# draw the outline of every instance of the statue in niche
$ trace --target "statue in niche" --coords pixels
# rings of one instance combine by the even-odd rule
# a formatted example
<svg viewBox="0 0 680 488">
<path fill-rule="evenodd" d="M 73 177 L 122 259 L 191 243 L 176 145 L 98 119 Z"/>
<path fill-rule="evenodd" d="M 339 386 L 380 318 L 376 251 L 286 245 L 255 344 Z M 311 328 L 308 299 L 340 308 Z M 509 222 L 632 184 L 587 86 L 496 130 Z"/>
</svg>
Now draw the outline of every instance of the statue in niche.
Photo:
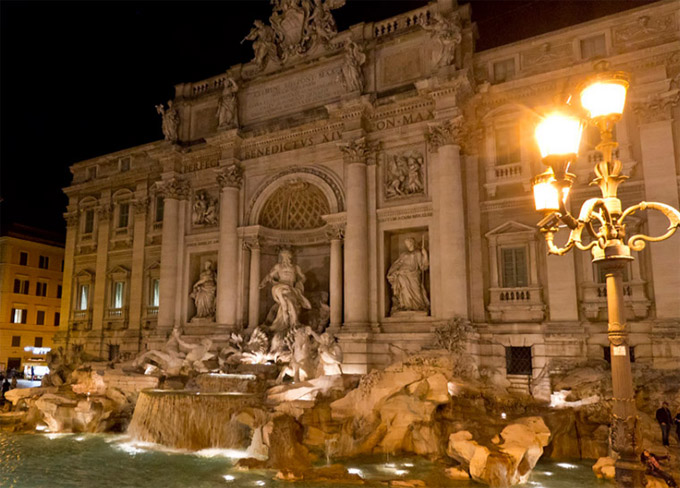
<svg viewBox="0 0 680 488">
<path fill-rule="evenodd" d="M 209 260 L 204 263 L 204 267 L 200 274 L 199 280 L 194 283 L 190 297 L 194 300 L 197 312 L 194 318 L 209 318 L 214 319 L 216 306 L 216 291 L 217 287 L 216 280 L 216 274 L 212 267 L 212 261 Z"/>
<path fill-rule="evenodd" d="M 341 81 L 348 92 L 363 91 L 364 83 L 364 78 L 361 67 L 366 62 L 366 56 L 363 52 L 362 48 L 356 43 L 350 40 L 345 47 L 345 61 L 341 73 L 342 74 Z"/>
<path fill-rule="evenodd" d="M 165 140 L 175 143 L 178 139 L 178 131 L 180 119 L 178 110 L 173 104 L 173 100 L 168 100 L 167 105 L 168 105 L 167 109 L 161 104 L 155 106 L 157 112 L 162 118 L 162 130 Z"/>
<path fill-rule="evenodd" d="M 236 93 L 239 87 L 233 78 L 230 77 L 225 80 L 222 95 L 218 103 L 217 115 L 218 123 L 218 128 L 223 129 L 238 127 L 238 103 Z"/>
<path fill-rule="evenodd" d="M 391 286 L 393 295 L 391 313 L 406 311 L 429 311 L 430 304 L 424 284 L 424 273 L 429 267 L 429 259 L 423 240 L 420 250 L 416 249 L 416 240 L 408 237 L 404 242 L 406 248 L 388 269 L 387 279 Z"/>
<path fill-rule="evenodd" d="M 196 193 L 192 210 L 192 221 L 194 225 L 215 225 L 218 223 L 217 212 L 217 199 L 210 196 L 204 189 Z"/>
<path fill-rule="evenodd" d="M 413 151 L 392 156 L 388 163 L 385 173 L 385 194 L 386 198 L 402 197 L 411 195 L 424 193 L 424 179 L 423 175 L 424 159 L 422 153 Z"/>
<path fill-rule="evenodd" d="M 428 24 L 422 24 L 423 28 L 431 33 L 431 36 L 437 40 L 440 48 L 440 54 L 436 66 L 443 67 L 454 64 L 455 60 L 456 49 L 462 40 L 460 21 L 457 13 L 452 20 L 435 11 Z"/>
<path fill-rule="evenodd" d="M 268 283 L 272 284 L 272 296 L 278 308 L 270 329 L 278 333 L 284 333 L 292 328 L 299 326 L 299 315 L 301 308 L 312 309 L 309 301 L 304 295 L 304 285 L 306 278 L 299 266 L 293 263 L 293 256 L 291 251 L 287 249 L 279 251 L 278 262 L 270 271 L 260 284 L 262 290 Z"/>
<path fill-rule="evenodd" d="M 253 50 L 255 55 L 254 62 L 259 70 L 264 69 L 268 60 L 273 58 L 276 62 L 279 60 L 276 43 L 276 35 L 272 27 L 265 25 L 261 20 L 254 20 L 254 26 L 250 32 L 241 42 L 248 40 L 253 41 Z"/>
</svg>

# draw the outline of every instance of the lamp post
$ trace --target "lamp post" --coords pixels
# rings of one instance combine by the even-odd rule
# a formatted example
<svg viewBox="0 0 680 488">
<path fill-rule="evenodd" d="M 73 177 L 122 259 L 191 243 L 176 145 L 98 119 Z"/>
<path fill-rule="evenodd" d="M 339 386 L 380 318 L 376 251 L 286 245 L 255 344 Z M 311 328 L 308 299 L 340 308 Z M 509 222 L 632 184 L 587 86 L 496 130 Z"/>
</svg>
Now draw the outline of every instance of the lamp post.
<svg viewBox="0 0 680 488">
<path fill-rule="evenodd" d="M 613 128 L 622 116 L 628 85 L 627 75 L 622 72 L 608 72 L 599 74 L 580 90 L 581 105 L 588 113 L 587 122 L 595 125 L 600 131 L 601 140 L 596 148 L 603 156 L 594 169 L 596 176 L 591 184 L 600 187 L 602 198 L 592 198 L 584 202 L 577 217 L 572 216 L 566 208 L 565 202 L 575 177 L 567 171 L 576 159 L 583 123 L 578 117 L 556 112 L 546 117 L 536 128 L 536 137 L 547 171 L 534 178 L 533 185 L 536 208 L 546 215 L 538 224 L 546 240 L 549 254 L 562 255 L 574 248 L 591 251 L 594 263 L 605 273 L 608 311 L 608 334 L 610 345 L 612 377 L 612 418 L 610 435 L 612 447 L 619 455 L 616 465 L 616 480 L 618 487 L 644 487 L 643 473 L 638 458 L 641 447 L 640 420 L 636 410 L 623 297 L 623 269 L 632 259 L 631 250 L 641 251 L 647 243 L 668 239 L 680 226 L 680 212 L 669 205 L 652 202 L 642 202 L 623 210 L 617 191 L 618 187 L 627 177 L 621 174 L 622 163 L 614 156 L 618 145 L 613 136 Z M 648 209 L 660 211 L 669 219 L 669 227 L 665 235 L 652 237 L 642 234 L 626 237 L 625 219 L 635 212 Z M 563 247 L 556 246 L 554 239 L 561 226 L 570 229 L 569 238 Z M 590 242 L 584 243 L 583 236 L 584 229 L 590 238 Z"/>
</svg>

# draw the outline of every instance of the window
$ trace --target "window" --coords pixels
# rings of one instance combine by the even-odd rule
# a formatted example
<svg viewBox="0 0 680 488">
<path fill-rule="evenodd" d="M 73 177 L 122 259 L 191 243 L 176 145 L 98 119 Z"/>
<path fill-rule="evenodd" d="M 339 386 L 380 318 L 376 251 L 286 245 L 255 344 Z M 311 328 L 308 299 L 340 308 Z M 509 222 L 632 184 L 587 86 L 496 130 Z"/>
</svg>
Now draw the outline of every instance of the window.
<svg viewBox="0 0 680 488">
<path fill-rule="evenodd" d="M 26 252 L 20 252 L 19 263 L 19 264 L 23 266 L 27 266 L 28 262 L 28 253 Z"/>
<path fill-rule="evenodd" d="M 512 375 L 532 375 L 532 360 L 531 347 L 506 347 L 506 362 L 507 374 Z"/>
<path fill-rule="evenodd" d="M 91 180 L 96 178 L 97 176 L 97 167 L 95 166 L 93 167 L 91 167 L 87 168 L 87 179 Z"/>
<path fill-rule="evenodd" d="M 27 310 L 19 308 L 12 308 L 11 312 L 11 316 L 10 323 L 16 323 L 27 324 Z"/>
<path fill-rule="evenodd" d="M 54 326 L 59 326 L 60 324 L 60 312 L 55 312 L 54 317 Z"/>
<path fill-rule="evenodd" d="M 17 279 L 14 279 L 13 292 L 13 293 L 17 293 L 17 294 L 21 292 L 21 280 Z"/>
<path fill-rule="evenodd" d="M 519 126 L 510 126 L 508 127 L 497 128 L 495 131 L 495 140 L 496 162 L 497 165 L 504 165 L 519 162 L 521 158 L 519 139 Z"/>
<path fill-rule="evenodd" d="M 29 288 L 29 281 L 27 280 L 16 279 L 14 280 L 13 291 L 14 293 L 27 294 L 28 294 Z"/>
<path fill-rule="evenodd" d="M 129 219 L 129 203 L 123 203 L 119 205 L 118 222 L 118 228 L 124 228 L 128 227 Z"/>
<path fill-rule="evenodd" d="M 64 269 L 64 261 L 62 258 L 61 265 L 61 270 L 63 273 Z"/>
<path fill-rule="evenodd" d="M 29 288 L 30 284 L 28 280 L 23 280 L 25 281 L 22 281 L 21 289 L 21 293 L 27 295 L 29 294 Z"/>
<path fill-rule="evenodd" d="M 507 288 L 528 287 L 526 247 L 515 247 L 513 248 L 501 248 L 502 287 Z"/>
<path fill-rule="evenodd" d="M 580 40 L 581 59 L 589 59 L 595 57 L 601 57 L 606 56 L 606 43 L 604 34 L 597 35 L 588 38 Z"/>
<path fill-rule="evenodd" d="M 44 297 L 47 296 L 47 283 L 41 282 L 37 282 L 36 285 L 36 296 L 40 296 Z"/>
<path fill-rule="evenodd" d="M 45 323 L 45 311 L 39 310 L 37 312 L 36 321 L 37 325 L 44 325 Z"/>
<path fill-rule="evenodd" d="M 152 286 L 151 301 L 150 305 L 154 307 L 158 307 L 159 306 L 160 290 L 160 280 L 156 278 L 152 280 Z"/>
<path fill-rule="evenodd" d="M 605 360 L 609 363 L 611 363 L 611 351 L 610 346 L 603 346 L 603 356 Z M 629 355 L 630 361 L 631 363 L 635 362 L 635 346 L 629 346 Z"/>
<path fill-rule="evenodd" d="M 514 58 L 510 58 L 512 59 L 508 59 L 496 62 L 493 65 L 493 78 L 495 82 L 502 82 L 513 79 L 515 75 L 515 63 Z"/>
<path fill-rule="evenodd" d="M 89 284 L 83 284 L 79 286 L 78 301 L 78 310 L 88 310 L 89 294 Z"/>
<path fill-rule="evenodd" d="M 39 258 L 39 268 L 44 269 L 48 269 L 49 267 L 49 257 L 40 255 Z"/>
<path fill-rule="evenodd" d="M 162 196 L 157 196 L 155 200 L 155 222 L 162 222 L 164 214 L 164 200 Z"/>
<path fill-rule="evenodd" d="M 91 210 L 86 210 L 84 216 L 84 220 L 83 233 L 86 234 L 90 234 L 93 232 L 94 224 L 94 210 L 90 209 Z"/>
<path fill-rule="evenodd" d="M 35 337 L 34 342 L 34 347 L 43 347 L 43 338 L 41 337 Z"/>
<path fill-rule="evenodd" d="M 12 336 L 11 347 L 20 347 L 20 345 L 21 341 L 20 336 Z"/>
<path fill-rule="evenodd" d="M 124 157 L 126 158 L 121 158 L 119 161 L 119 168 L 120 172 L 126 172 L 130 170 L 130 157 Z"/>
<path fill-rule="evenodd" d="M 120 345 L 114 344 L 110 344 L 108 347 L 108 360 L 110 361 L 114 361 L 118 359 L 120 351 Z"/>
<path fill-rule="evenodd" d="M 124 304 L 124 282 L 120 281 L 116 281 L 113 286 L 112 305 L 112 309 L 119 309 L 123 308 Z"/>
<path fill-rule="evenodd" d="M 83 345 L 81 344 L 73 344 L 72 347 L 73 357 L 78 358 L 83 351 Z"/>
<path fill-rule="evenodd" d="M 57 285 L 57 291 L 56 298 L 61 298 L 62 296 L 62 285 Z"/>
</svg>

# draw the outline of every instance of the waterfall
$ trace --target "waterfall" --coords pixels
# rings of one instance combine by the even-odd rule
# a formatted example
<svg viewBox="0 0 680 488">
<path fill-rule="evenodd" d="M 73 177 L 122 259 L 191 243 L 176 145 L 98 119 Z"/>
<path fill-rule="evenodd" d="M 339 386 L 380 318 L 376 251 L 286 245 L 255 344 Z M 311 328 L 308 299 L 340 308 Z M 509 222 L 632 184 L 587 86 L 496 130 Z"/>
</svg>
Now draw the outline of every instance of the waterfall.
<svg viewBox="0 0 680 488">
<path fill-rule="evenodd" d="M 224 393 L 207 393 L 182 390 L 142 390 L 139 395 L 128 433 L 137 440 L 156 443 L 175 448 L 194 450 L 210 448 L 241 449 L 245 450 L 250 444 L 252 435 L 251 428 L 233 419 L 234 415 L 245 407 L 254 406 L 257 402 L 257 397 L 251 394 L 234 392 Z"/>
</svg>

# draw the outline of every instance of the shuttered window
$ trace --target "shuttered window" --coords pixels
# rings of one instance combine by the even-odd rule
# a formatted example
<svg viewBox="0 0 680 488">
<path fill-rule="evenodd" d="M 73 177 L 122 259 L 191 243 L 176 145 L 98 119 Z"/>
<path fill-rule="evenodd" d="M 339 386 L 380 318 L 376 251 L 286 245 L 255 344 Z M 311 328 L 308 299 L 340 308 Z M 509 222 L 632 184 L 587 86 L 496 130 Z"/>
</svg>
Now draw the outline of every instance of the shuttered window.
<svg viewBox="0 0 680 488">
<path fill-rule="evenodd" d="M 528 281 L 526 248 L 522 247 L 516 248 L 501 248 L 502 287 L 507 288 L 524 287 L 528 286 Z"/>
</svg>

